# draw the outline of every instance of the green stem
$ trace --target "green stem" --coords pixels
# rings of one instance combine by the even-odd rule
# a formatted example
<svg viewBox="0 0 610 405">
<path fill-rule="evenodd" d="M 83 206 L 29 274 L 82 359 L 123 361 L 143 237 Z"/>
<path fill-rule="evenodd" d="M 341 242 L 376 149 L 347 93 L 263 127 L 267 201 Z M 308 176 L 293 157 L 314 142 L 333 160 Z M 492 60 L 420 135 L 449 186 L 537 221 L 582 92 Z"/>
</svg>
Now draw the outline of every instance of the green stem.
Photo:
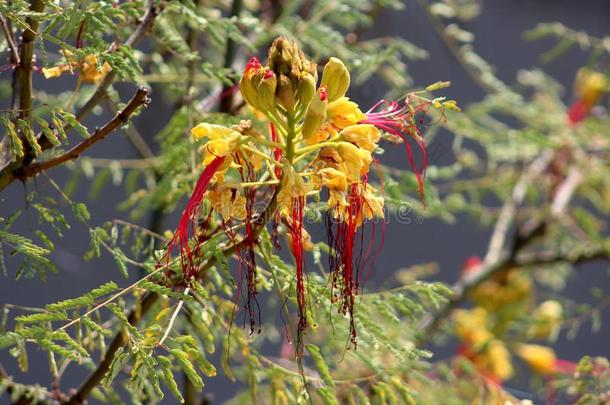
<svg viewBox="0 0 610 405">
<path fill-rule="evenodd" d="M 295 154 L 295 145 L 294 143 L 297 132 L 296 129 L 296 120 L 295 122 L 294 110 L 289 110 L 286 115 L 287 130 L 286 143 L 286 156 L 287 160 L 291 163 L 293 162 Z"/>
</svg>

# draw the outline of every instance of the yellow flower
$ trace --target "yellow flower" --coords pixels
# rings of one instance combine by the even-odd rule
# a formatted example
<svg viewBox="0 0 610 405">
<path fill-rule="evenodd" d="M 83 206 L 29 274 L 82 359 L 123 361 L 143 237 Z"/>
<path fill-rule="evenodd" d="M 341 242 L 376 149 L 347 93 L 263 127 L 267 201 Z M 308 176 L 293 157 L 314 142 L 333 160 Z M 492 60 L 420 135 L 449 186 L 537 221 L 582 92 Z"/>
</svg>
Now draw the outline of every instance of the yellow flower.
<svg viewBox="0 0 610 405">
<path fill-rule="evenodd" d="M 532 344 L 522 344 L 517 347 L 516 354 L 522 359 L 536 372 L 543 375 L 551 374 L 555 372 L 556 356 L 552 349 L 544 346 Z"/>
<path fill-rule="evenodd" d="M 361 177 L 367 173 L 372 160 L 371 152 L 360 148 L 353 144 L 348 142 L 338 142 L 337 150 L 342 159 L 342 163 L 340 165 L 341 169 L 350 181 L 359 181 Z"/>
<path fill-rule="evenodd" d="M 487 311 L 480 307 L 476 307 L 470 310 L 462 309 L 454 311 L 453 318 L 457 336 L 474 348 L 481 347 L 494 338 L 492 333 L 488 329 L 486 324 L 487 320 Z"/>
<path fill-rule="evenodd" d="M 366 119 L 366 115 L 360 110 L 357 104 L 351 101 L 346 97 L 342 97 L 329 103 L 327 113 L 328 121 L 334 126 L 339 129 L 342 129 L 348 126 L 356 124 L 362 120 Z"/>
<path fill-rule="evenodd" d="M 60 76 L 67 71 L 71 71 L 76 68 L 80 68 L 80 80 L 84 83 L 97 83 L 111 70 L 111 66 L 107 63 L 104 63 L 99 70 L 98 67 L 98 56 L 93 54 L 87 55 L 80 61 L 74 60 L 73 53 L 67 50 L 61 52 L 64 56 L 67 62 L 50 68 L 43 68 L 42 71 L 45 78 L 55 78 Z"/>
<path fill-rule="evenodd" d="M 484 355 L 487 361 L 488 369 L 495 377 L 502 381 L 510 378 L 513 374 L 513 368 L 510 353 L 502 341 L 495 339 L 489 343 L 485 350 Z"/>
<path fill-rule="evenodd" d="M 202 123 L 191 129 L 191 134 L 195 140 L 199 140 L 203 138 L 208 138 L 209 140 L 202 148 L 204 153 L 203 164 L 206 165 L 210 163 L 215 157 L 226 157 L 231 155 L 239 145 L 239 142 L 243 136 L 233 129 L 219 125 L 204 123 Z M 227 167 L 232 162 L 230 158 L 223 166 Z"/>
<path fill-rule="evenodd" d="M 557 332 L 563 317 L 563 309 L 561 303 L 555 300 L 547 300 L 540 304 L 533 314 L 533 323 L 530 328 L 529 332 L 529 336 L 541 339 L 552 336 Z"/>
<path fill-rule="evenodd" d="M 349 126 L 343 129 L 340 134 L 343 139 L 349 142 L 355 143 L 358 147 L 372 152 L 380 138 L 380 132 L 374 125 L 368 124 L 358 124 Z"/>
<path fill-rule="evenodd" d="M 320 143 L 325 141 L 336 136 L 338 131 L 329 123 L 324 123 L 326 124 L 321 125 L 319 129 L 312 135 L 305 140 L 306 145 L 312 145 Z"/>
<path fill-rule="evenodd" d="M 216 212 L 220 213 L 224 221 L 227 221 L 233 218 L 235 219 L 244 220 L 246 217 L 246 201 L 245 197 L 239 194 L 235 190 L 220 186 L 208 191 L 208 198 L 213 207 Z"/>
<path fill-rule="evenodd" d="M 61 76 L 64 72 L 70 70 L 70 67 L 67 65 L 59 65 L 61 66 L 57 66 L 49 68 L 43 68 L 42 71 L 45 78 L 45 79 L 54 78 Z"/>
<path fill-rule="evenodd" d="M 312 189 L 310 184 L 306 183 L 300 175 L 294 171 L 293 165 L 286 163 L 283 167 L 283 174 L 280 192 L 279 190 L 277 197 L 278 208 L 282 214 L 287 215 L 291 212 L 293 198 L 304 196 Z"/>
<path fill-rule="evenodd" d="M 592 106 L 598 102 L 602 95 L 608 88 L 608 81 L 604 74 L 585 68 L 583 68 L 578 71 L 575 86 L 575 91 L 585 104 Z"/>
<path fill-rule="evenodd" d="M 83 60 L 80 67 L 81 76 L 81 80 L 85 83 L 97 83 L 103 79 L 103 78 L 111 69 L 110 65 L 106 61 L 99 70 L 98 67 L 98 55 L 86 55 Z"/>
<path fill-rule="evenodd" d="M 349 205 L 346 199 L 346 193 L 348 185 L 346 175 L 342 172 L 331 167 L 327 167 L 318 171 L 318 174 L 321 180 L 322 185 L 328 188 L 329 192 L 328 206 L 330 210 L 334 209 L 339 212 L 342 212 Z"/>
</svg>

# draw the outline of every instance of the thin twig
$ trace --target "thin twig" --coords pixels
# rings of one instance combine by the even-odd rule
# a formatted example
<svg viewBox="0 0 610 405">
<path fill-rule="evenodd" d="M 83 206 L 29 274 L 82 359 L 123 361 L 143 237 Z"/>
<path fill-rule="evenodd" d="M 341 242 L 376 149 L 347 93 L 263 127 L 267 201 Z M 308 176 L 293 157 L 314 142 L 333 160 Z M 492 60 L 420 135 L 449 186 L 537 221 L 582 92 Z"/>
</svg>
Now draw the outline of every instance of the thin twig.
<svg viewBox="0 0 610 405">
<path fill-rule="evenodd" d="M 511 198 L 505 203 L 499 216 L 493 231 L 483 265 L 489 267 L 499 260 L 500 255 L 504 248 L 505 241 L 510 227 L 513 222 L 517 208 L 522 203 L 529 185 L 533 179 L 540 175 L 551 161 L 554 154 L 552 151 L 545 151 L 532 163 L 518 181 L 513 190 Z"/>
<path fill-rule="evenodd" d="M 162 346 L 169 335 L 172 329 L 176 319 L 184 304 L 184 300 L 182 299 L 181 299 L 178 304 L 170 319 L 169 323 L 164 334 L 158 343 L 158 346 Z M 188 295 L 190 291 L 190 287 L 187 287 L 184 291 L 184 295 Z"/>
<path fill-rule="evenodd" d="M 127 122 L 130 116 L 142 105 L 146 106 L 150 100 L 148 97 L 149 89 L 141 87 L 123 110 L 118 112 L 113 119 L 97 130 L 93 134 L 71 149 L 61 155 L 43 162 L 31 164 L 23 168 L 17 175 L 22 181 L 48 169 L 61 165 L 68 161 L 76 159 L 85 151 L 99 141 L 102 140 L 117 128 Z"/>
<path fill-rule="evenodd" d="M 11 31 L 5 16 L 0 14 L 0 23 L 8 44 L 11 55 L 11 62 L 16 65 L 20 65 L 20 60 L 19 51 L 15 41 L 15 39 Z"/>
</svg>

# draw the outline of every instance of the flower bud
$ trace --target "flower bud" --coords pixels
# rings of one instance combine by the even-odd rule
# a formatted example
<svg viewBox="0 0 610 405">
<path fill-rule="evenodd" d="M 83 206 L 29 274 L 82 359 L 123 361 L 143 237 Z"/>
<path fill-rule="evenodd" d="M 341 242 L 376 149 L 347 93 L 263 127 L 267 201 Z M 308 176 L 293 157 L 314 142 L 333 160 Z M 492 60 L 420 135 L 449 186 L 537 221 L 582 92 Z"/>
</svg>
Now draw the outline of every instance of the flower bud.
<svg viewBox="0 0 610 405">
<path fill-rule="evenodd" d="M 274 73 L 267 68 L 262 66 L 256 58 L 252 58 L 248 63 L 240 81 L 240 90 L 245 101 L 253 107 L 261 111 L 267 111 L 275 108 L 275 95 L 277 84 L 277 79 Z"/>
<path fill-rule="evenodd" d="M 341 60 L 335 57 L 331 57 L 324 68 L 321 84 L 327 85 L 328 89 L 329 102 L 335 101 L 345 95 L 350 83 L 350 76 L 349 72 Z"/>
<path fill-rule="evenodd" d="M 326 118 L 326 114 L 328 99 L 326 88 L 323 84 L 318 90 L 309 107 L 305 116 L 302 129 L 303 135 L 305 142 L 316 133 Z"/>
<path fill-rule="evenodd" d="M 277 75 L 288 75 L 291 71 L 294 64 L 298 68 L 300 64 L 300 60 L 296 44 L 284 37 L 277 37 L 272 44 L 269 50 L 268 59 L 269 68 Z"/>
<path fill-rule="evenodd" d="M 259 61 L 256 57 L 252 57 L 247 64 L 240 80 L 239 85 L 240 91 L 245 101 L 250 105 L 254 106 L 255 102 L 254 100 L 256 91 L 253 82 L 253 77 L 256 71 L 262 68 L 262 66 Z"/>
<path fill-rule="evenodd" d="M 306 109 L 309 105 L 316 91 L 315 89 L 316 83 L 315 78 L 310 74 L 306 72 L 302 72 L 300 75 L 300 78 L 298 86 L 297 97 L 303 109 Z"/>
<path fill-rule="evenodd" d="M 287 110 L 291 110 L 296 103 L 296 92 L 293 86 L 292 82 L 288 76 L 282 74 L 278 77 L 276 94 L 279 104 L 283 106 Z"/>
</svg>

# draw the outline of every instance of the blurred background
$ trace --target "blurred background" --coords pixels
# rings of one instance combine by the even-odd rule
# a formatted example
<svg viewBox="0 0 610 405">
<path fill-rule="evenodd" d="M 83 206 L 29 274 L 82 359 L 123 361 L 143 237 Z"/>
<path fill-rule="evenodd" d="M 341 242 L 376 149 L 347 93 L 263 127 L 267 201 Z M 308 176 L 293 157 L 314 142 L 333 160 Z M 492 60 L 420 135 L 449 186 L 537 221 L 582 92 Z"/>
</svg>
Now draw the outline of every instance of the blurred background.
<svg viewBox="0 0 610 405">
<path fill-rule="evenodd" d="M 519 70 L 541 65 L 540 55 L 552 46 L 551 40 L 526 41 L 522 33 L 541 22 L 558 21 L 576 30 L 586 30 L 590 35 L 601 37 L 610 34 L 610 0 L 507 0 L 501 1 L 483 1 L 481 16 L 462 25 L 476 35 L 475 50 L 492 65 L 499 78 L 509 84 L 515 83 Z M 395 282 L 393 275 L 396 270 L 415 264 L 436 261 L 440 271 L 431 278 L 451 283 L 458 279 L 462 265 L 469 256 L 485 254 L 491 230 L 480 227 L 467 216 L 459 216 L 453 225 L 423 218 L 413 213 L 401 221 L 389 221 L 383 250 L 367 285 L 371 289 L 391 287 Z M 117 279 L 112 258 L 107 255 L 89 262 L 82 260 L 88 245 L 88 230 L 75 222 L 72 229 L 66 230 L 62 239 L 57 241 L 54 259 L 60 270 L 59 275 L 49 274 L 46 283 L 40 283 L 38 278 L 14 281 L 5 276 L 0 277 L 0 304 L 8 303 L 39 306 L 83 293 L 105 281 Z M 363 35 L 370 37 L 385 35 L 402 36 L 430 53 L 428 59 L 409 63 L 408 69 L 417 86 L 424 86 L 438 80 L 451 80 L 452 86 L 445 92 L 462 106 L 481 99 L 484 93 L 455 60 L 451 51 L 439 36 L 417 1 L 405 1 L 406 9 L 399 11 L 383 11 L 376 16 L 374 26 Z M 23 219 L 14 232 L 29 235 L 38 227 L 37 216 L 29 210 L 25 198 L 27 192 L 34 190 L 53 193 L 42 176 L 26 185 L 16 182 L 0 194 L 0 216 L 7 217 L 16 210 L 24 210 Z M 554 346 L 559 358 L 575 361 L 586 354 L 610 356 L 610 319 L 604 319 L 599 333 L 593 335 L 586 326 L 578 333 L 578 344 L 574 344 L 562 335 Z M 92 198 L 84 179 L 74 196 L 74 201 L 86 201 L 92 216 L 90 224 L 97 225 L 110 218 L 126 218 L 126 213 L 115 207 L 126 198 L 122 187 L 107 187 L 103 193 Z M 606 294 L 610 293 L 606 266 L 591 264 L 581 267 L 582 276 L 569 280 L 567 295 L 576 300 L 587 301 L 592 286 L 603 288 Z M 565 102 L 570 103 L 572 84 L 577 70 L 586 63 L 586 55 L 576 47 L 565 55 L 542 68 L 566 88 Z M 167 121 L 169 108 L 156 98 L 153 89 L 151 105 L 135 120 L 138 131 L 150 140 Z M 116 132 L 89 150 L 88 155 L 94 157 L 132 158 L 137 154 L 123 132 Z M 446 164 L 454 161 L 450 148 L 451 134 L 441 131 L 430 148 L 432 164 Z M 368 100 L 381 98 L 387 90 L 381 83 L 373 82 L 362 87 L 350 89 L 350 96 L 365 105 Z M 232 396 L 233 390 L 220 375 L 206 382 L 206 392 L 216 404 Z M 40 367 L 32 367 L 21 381 L 50 383 L 45 355 L 40 354 Z M 406 167 L 404 153 L 396 148 L 387 150 L 385 162 L 396 167 Z M 436 360 L 454 354 L 456 346 L 449 345 L 441 349 L 432 347 Z M 60 184 L 67 182 L 67 171 L 59 167 L 48 173 Z M 50 92 L 59 91 L 70 77 L 45 82 Z M 78 384 L 83 376 L 73 372 L 64 376 L 64 385 Z M 11 374 L 20 375 L 13 360 L 0 358 Z M 91 128 L 108 118 L 102 113 L 90 118 L 87 124 Z M 172 228 L 179 214 L 178 210 L 166 220 L 162 229 Z M 527 375 L 517 377 L 515 389 L 527 389 Z M 0 81 L 10 81 L 10 72 L 0 73 Z M 126 285 L 136 279 L 137 271 L 133 270 L 131 280 L 120 281 Z M 130 93 L 122 92 L 119 84 L 118 89 L 126 100 Z M 32 353 L 31 362 L 36 365 L 36 354 Z M 3 99 L 1 108 L 7 108 L 8 101 Z M 7 258 L 7 266 L 11 267 L 11 258 Z M 38 85 L 44 82 L 38 74 Z M 314 238 L 325 236 L 321 231 Z M 149 226 L 145 218 L 141 224 Z"/>
</svg>

